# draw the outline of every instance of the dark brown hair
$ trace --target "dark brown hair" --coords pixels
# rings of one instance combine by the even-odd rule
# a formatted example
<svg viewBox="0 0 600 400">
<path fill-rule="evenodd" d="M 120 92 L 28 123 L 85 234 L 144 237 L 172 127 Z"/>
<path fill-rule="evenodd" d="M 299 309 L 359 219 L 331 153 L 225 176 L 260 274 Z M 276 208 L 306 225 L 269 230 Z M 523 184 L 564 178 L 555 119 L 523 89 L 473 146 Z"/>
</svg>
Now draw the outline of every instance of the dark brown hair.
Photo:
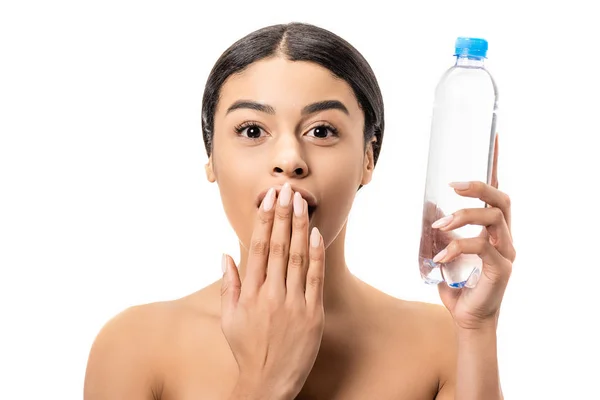
<svg viewBox="0 0 600 400">
<path fill-rule="evenodd" d="M 216 62 L 208 77 L 203 97 L 202 110 L 202 130 L 207 155 L 211 155 L 214 131 L 214 119 L 221 88 L 229 76 L 240 72 L 254 62 L 272 56 L 281 55 L 292 61 L 307 61 L 316 63 L 331 71 L 334 75 L 344 80 L 350 85 L 365 116 L 364 130 L 365 146 L 375 136 L 377 140 L 373 145 L 374 162 L 377 162 L 383 137 L 384 127 L 384 109 L 382 95 L 374 73 L 366 60 L 352 45 L 332 32 L 310 24 L 296 22 L 270 26 L 254 31 L 231 45 Z"/>
</svg>

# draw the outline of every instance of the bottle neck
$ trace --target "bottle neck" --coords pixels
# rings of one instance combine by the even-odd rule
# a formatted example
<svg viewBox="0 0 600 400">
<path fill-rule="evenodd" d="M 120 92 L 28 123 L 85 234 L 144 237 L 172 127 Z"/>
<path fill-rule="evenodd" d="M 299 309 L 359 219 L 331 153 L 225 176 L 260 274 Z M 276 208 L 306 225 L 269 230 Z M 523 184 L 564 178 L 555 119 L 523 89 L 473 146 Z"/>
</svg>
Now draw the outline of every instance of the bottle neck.
<svg viewBox="0 0 600 400">
<path fill-rule="evenodd" d="M 456 66 L 467 67 L 476 67 L 483 68 L 484 66 L 484 62 L 485 58 L 475 57 L 461 56 L 457 56 L 456 62 Z"/>
</svg>

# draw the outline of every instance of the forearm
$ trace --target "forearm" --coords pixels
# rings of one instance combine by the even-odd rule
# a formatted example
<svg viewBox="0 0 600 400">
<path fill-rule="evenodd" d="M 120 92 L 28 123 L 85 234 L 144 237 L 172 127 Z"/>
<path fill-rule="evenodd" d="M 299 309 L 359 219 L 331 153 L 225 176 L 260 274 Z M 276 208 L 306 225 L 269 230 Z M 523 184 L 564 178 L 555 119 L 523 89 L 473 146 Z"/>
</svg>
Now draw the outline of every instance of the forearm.
<svg viewBox="0 0 600 400">
<path fill-rule="evenodd" d="M 500 383 L 498 366 L 496 324 L 492 323 L 477 329 L 466 329 L 458 328 L 458 351 L 456 385 L 455 400 L 503 400 Z"/>
</svg>

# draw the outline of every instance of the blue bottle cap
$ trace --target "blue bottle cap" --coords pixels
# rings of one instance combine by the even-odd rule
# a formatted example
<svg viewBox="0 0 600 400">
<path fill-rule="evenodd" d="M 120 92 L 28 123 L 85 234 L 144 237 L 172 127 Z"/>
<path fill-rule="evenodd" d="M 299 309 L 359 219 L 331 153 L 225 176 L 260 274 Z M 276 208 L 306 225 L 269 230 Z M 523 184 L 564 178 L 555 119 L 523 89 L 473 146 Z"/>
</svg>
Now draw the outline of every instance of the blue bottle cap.
<svg viewBox="0 0 600 400">
<path fill-rule="evenodd" d="M 462 37 L 458 37 L 455 43 L 455 56 L 459 56 L 473 58 L 486 58 L 488 47 L 488 42 L 484 39 L 478 38 Z"/>
</svg>

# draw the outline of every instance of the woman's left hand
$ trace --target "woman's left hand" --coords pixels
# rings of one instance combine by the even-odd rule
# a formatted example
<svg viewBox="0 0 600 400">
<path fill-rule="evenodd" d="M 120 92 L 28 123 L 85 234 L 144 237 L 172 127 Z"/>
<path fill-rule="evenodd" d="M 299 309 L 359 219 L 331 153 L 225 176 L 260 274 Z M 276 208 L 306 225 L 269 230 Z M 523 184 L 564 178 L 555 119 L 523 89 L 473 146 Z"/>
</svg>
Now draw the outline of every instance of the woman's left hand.
<svg viewBox="0 0 600 400">
<path fill-rule="evenodd" d="M 456 324 L 463 329 L 475 329 L 492 324 L 495 328 L 504 293 L 510 277 L 516 254 L 511 233 L 511 206 L 509 197 L 498 189 L 497 170 L 498 142 L 496 138 L 491 185 L 480 182 L 467 182 L 452 185 L 458 195 L 480 199 L 489 206 L 485 208 L 463 209 L 454 213 L 451 218 L 444 218 L 445 226 L 434 225 L 435 228 L 451 236 L 451 231 L 467 224 L 484 226 L 484 229 L 480 237 L 451 240 L 448 246 L 438 254 L 434 261 L 444 263 L 451 261 L 462 254 L 477 254 L 483 261 L 481 274 L 475 288 L 453 289 L 444 283 L 438 284 L 441 300 L 452 315 Z"/>
</svg>

